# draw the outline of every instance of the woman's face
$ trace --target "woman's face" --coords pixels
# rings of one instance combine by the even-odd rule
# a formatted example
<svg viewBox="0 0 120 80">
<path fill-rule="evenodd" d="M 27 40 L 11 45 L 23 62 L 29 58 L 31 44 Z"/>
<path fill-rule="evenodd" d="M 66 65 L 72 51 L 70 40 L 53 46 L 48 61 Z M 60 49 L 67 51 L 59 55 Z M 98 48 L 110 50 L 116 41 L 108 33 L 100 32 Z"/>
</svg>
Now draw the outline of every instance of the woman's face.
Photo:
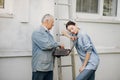
<svg viewBox="0 0 120 80">
<path fill-rule="evenodd" d="M 78 32 L 78 28 L 74 25 L 69 25 L 67 28 L 67 30 L 73 34 L 77 34 Z"/>
</svg>

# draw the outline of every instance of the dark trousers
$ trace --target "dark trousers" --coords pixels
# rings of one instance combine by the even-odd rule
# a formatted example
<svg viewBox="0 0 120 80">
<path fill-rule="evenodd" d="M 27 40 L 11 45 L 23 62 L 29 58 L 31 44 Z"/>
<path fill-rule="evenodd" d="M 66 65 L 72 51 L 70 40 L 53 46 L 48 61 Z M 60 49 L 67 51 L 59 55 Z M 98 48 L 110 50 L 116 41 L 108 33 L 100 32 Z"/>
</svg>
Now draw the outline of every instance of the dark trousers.
<svg viewBox="0 0 120 80">
<path fill-rule="evenodd" d="M 32 75 L 32 80 L 53 80 L 53 71 L 44 72 L 38 71 L 37 72 L 33 72 Z"/>
<path fill-rule="evenodd" d="M 77 76 L 76 80 L 95 80 L 95 72 L 96 70 L 85 69 Z"/>
</svg>

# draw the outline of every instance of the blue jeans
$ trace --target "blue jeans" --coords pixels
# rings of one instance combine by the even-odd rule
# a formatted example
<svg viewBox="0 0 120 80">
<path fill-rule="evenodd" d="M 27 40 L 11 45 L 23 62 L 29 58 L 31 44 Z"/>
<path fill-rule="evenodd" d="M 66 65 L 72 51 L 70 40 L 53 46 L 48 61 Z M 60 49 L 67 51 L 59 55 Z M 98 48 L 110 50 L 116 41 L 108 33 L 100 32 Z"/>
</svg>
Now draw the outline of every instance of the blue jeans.
<svg viewBox="0 0 120 80">
<path fill-rule="evenodd" d="M 32 80 L 53 80 L 53 71 L 44 72 L 38 71 L 37 72 L 33 72 L 32 75 Z"/>
<path fill-rule="evenodd" d="M 77 76 L 76 80 L 95 80 L 95 70 L 87 69 L 85 69 Z"/>
</svg>

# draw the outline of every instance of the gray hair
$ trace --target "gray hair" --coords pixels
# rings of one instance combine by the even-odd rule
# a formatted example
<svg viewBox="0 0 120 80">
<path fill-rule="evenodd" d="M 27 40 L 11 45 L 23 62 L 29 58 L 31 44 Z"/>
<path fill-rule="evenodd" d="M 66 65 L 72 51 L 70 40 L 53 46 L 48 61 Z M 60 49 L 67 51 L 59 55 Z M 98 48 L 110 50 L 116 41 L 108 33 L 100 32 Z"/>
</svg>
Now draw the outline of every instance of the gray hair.
<svg viewBox="0 0 120 80">
<path fill-rule="evenodd" d="M 42 23 L 46 21 L 47 20 L 54 19 L 52 15 L 51 14 L 47 14 L 45 15 L 44 15 L 41 21 Z"/>
</svg>

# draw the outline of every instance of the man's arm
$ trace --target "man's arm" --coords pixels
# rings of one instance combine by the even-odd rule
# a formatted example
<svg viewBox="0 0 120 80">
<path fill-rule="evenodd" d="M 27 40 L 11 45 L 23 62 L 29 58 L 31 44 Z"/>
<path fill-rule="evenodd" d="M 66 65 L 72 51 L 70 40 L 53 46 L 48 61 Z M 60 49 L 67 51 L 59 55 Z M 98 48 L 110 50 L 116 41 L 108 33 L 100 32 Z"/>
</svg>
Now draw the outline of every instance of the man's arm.
<svg viewBox="0 0 120 80">
<path fill-rule="evenodd" d="M 47 35 L 42 33 L 36 32 L 34 34 L 33 32 L 32 39 L 33 41 L 40 49 L 45 50 L 50 50 L 54 48 L 60 46 L 53 40 L 54 41 L 50 41 L 50 37 Z"/>
</svg>

